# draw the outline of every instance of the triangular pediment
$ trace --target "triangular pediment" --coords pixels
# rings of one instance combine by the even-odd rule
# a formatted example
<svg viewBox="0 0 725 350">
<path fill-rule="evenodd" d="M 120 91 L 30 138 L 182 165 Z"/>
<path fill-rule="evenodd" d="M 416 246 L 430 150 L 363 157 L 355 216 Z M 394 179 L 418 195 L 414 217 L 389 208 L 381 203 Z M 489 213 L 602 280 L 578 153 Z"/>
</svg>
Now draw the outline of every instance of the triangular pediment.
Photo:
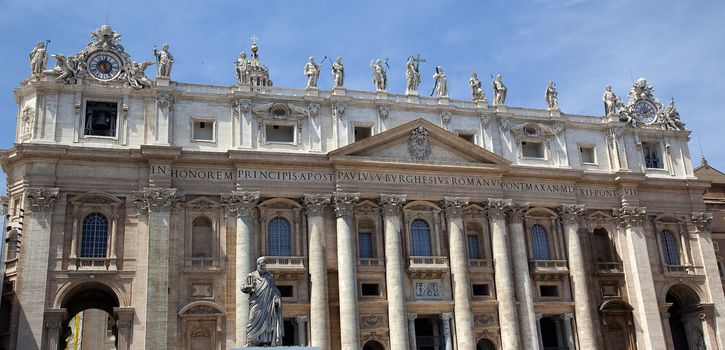
<svg viewBox="0 0 725 350">
<path fill-rule="evenodd" d="M 418 119 L 407 123 L 333 151 L 328 154 L 331 159 L 365 159 L 369 161 L 392 161 L 406 163 L 454 164 L 463 165 L 496 166 L 506 166 L 511 165 L 509 161 L 450 132 L 424 119 Z"/>
</svg>

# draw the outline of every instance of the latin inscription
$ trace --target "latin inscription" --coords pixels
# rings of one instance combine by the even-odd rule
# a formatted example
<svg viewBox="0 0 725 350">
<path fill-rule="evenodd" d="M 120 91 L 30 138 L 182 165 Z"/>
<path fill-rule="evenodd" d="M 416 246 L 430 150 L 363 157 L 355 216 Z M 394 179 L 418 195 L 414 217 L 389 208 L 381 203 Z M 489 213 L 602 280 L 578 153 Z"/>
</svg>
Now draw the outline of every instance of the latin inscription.
<svg viewBox="0 0 725 350">
<path fill-rule="evenodd" d="M 580 197 L 617 198 L 621 195 L 636 196 L 636 189 L 628 188 L 617 189 L 611 188 L 590 188 L 564 184 L 504 180 L 479 176 L 420 175 L 397 173 L 345 171 L 329 172 L 294 170 L 252 169 L 220 170 L 185 168 L 171 168 L 165 165 L 152 165 L 150 171 L 152 176 L 170 177 L 177 180 L 206 181 L 266 181 L 322 183 L 347 182 L 354 182 L 376 184 L 399 184 L 433 186 L 451 186 L 477 188 L 500 189 L 506 191 L 574 194 Z"/>
</svg>

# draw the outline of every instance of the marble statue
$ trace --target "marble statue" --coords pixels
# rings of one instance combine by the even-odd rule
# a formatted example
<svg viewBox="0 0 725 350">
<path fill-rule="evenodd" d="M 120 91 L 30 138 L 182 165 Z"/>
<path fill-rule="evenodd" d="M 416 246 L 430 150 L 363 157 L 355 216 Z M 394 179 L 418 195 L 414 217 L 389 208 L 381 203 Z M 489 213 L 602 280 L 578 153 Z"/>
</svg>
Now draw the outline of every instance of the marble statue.
<svg viewBox="0 0 725 350">
<path fill-rule="evenodd" d="M 387 87 L 387 77 L 385 68 L 383 67 L 383 63 L 381 59 L 376 59 L 375 63 L 371 63 L 373 74 L 373 81 L 377 91 L 385 91 Z"/>
<path fill-rule="evenodd" d="M 650 85 L 648 85 L 645 78 L 639 78 L 633 85 L 628 94 L 629 101 L 628 105 L 632 105 L 637 101 L 643 99 L 654 100 L 654 94 L 653 96 L 654 88 Z"/>
<path fill-rule="evenodd" d="M 661 121 L 666 129 L 671 130 L 683 130 L 685 125 L 680 119 L 680 115 L 676 108 L 675 104 L 674 99 L 672 99 L 667 107 L 660 110 L 660 117 Z"/>
<path fill-rule="evenodd" d="M 602 99 L 604 103 L 605 116 L 616 114 L 615 108 L 616 106 L 617 96 L 613 92 L 611 86 L 607 86 L 603 95 Z"/>
<path fill-rule="evenodd" d="M 30 62 L 31 72 L 32 75 L 40 75 L 45 69 L 47 63 L 48 57 L 46 46 L 44 42 L 40 41 L 37 44 L 29 54 L 30 58 Z"/>
<path fill-rule="evenodd" d="M 320 72 L 320 66 L 314 62 L 314 57 L 310 56 L 305 66 L 303 71 L 307 78 L 307 84 L 306 88 L 317 88 L 318 80 Z"/>
<path fill-rule="evenodd" d="M 556 87 L 554 82 L 553 81 L 549 81 L 547 85 L 547 86 L 545 94 L 545 99 L 547 103 L 547 108 L 550 110 L 557 110 L 559 109 L 558 102 L 558 92 L 556 91 Z"/>
<path fill-rule="evenodd" d="M 335 61 L 332 64 L 331 68 L 333 79 L 333 87 L 342 87 L 344 84 L 344 67 L 340 57 L 337 57 Z"/>
<path fill-rule="evenodd" d="M 469 80 L 469 84 L 472 90 L 472 101 L 482 101 L 487 102 L 485 92 L 482 88 L 482 81 L 478 77 L 476 72 L 473 72 Z"/>
<path fill-rule="evenodd" d="M 237 84 L 241 84 L 247 81 L 247 75 L 249 67 L 249 61 L 246 57 L 246 52 L 241 52 L 238 59 L 235 61 L 235 65 Z"/>
<path fill-rule="evenodd" d="M 496 106 L 505 104 L 507 93 L 507 88 L 502 81 L 502 78 L 500 74 L 498 74 L 492 84 L 494 93 L 494 99 L 493 104 Z"/>
<path fill-rule="evenodd" d="M 443 71 L 441 66 L 437 66 L 436 71 L 433 76 L 434 82 L 434 91 L 437 97 L 448 97 L 447 77 Z"/>
<path fill-rule="evenodd" d="M 53 70 L 58 73 L 60 73 L 56 79 L 57 81 L 61 81 L 70 84 L 75 84 L 78 78 L 82 77 L 84 70 L 84 63 L 75 57 L 71 55 L 67 56 L 67 57 L 61 54 L 55 54 L 51 55 L 56 59 L 56 65 Z"/>
<path fill-rule="evenodd" d="M 406 94 L 416 94 L 420 83 L 420 79 L 419 66 L 413 57 L 409 55 L 406 65 Z"/>
<path fill-rule="evenodd" d="M 264 257 L 260 257 L 257 261 L 257 270 L 248 274 L 245 282 L 242 286 L 242 292 L 249 294 L 249 322 L 247 326 L 247 342 L 246 346 L 275 346 L 282 345 L 282 338 L 284 334 L 284 328 L 282 314 L 282 304 L 280 292 L 276 286 L 273 276 L 266 270 L 266 262 Z"/>
<path fill-rule="evenodd" d="M 133 62 L 127 67 L 126 76 L 127 80 L 131 87 L 135 89 L 142 89 L 146 87 L 150 87 L 153 83 L 145 76 L 145 71 L 147 67 L 154 64 L 154 62 L 148 61 L 140 63 Z"/>
<path fill-rule="evenodd" d="M 156 47 L 153 48 L 153 53 L 157 60 L 157 78 L 170 78 L 172 67 L 174 61 L 173 57 L 169 51 L 169 45 L 165 43 L 160 51 L 157 51 Z"/>
</svg>

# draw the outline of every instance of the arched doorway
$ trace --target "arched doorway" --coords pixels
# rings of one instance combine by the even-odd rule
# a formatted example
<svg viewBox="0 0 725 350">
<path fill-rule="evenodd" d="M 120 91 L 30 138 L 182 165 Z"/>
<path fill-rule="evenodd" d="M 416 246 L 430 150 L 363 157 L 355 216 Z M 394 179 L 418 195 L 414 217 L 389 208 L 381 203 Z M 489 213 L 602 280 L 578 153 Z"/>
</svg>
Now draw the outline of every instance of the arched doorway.
<svg viewBox="0 0 725 350">
<path fill-rule="evenodd" d="M 61 306 L 65 311 L 66 318 L 62 320 L 61 324 L 58 344 L 60 349 L 88 349 L 92 348 L 107 349 L 118 349 L 118 331 L 117 327 L 118 315 L 116 311 L 120 305 L 118 298 L 111 288 L 101 283 L 95 282 L 88 282 L 74 287 L 64 296 Z"/>
<path fill-rule="evenodd" d="M 476 350 L 496 350 L 496 346 L 495 345 L 491 340 L 487 339 L 482 339 L 477 343 Z"/>
<path fill-rule="evenodd" d="M 603 334 L 604 348 L 608 350 L 636 350 L 636 342 L 634 324 L 632 313 L 633 308 L 628 304 L 621 300 L 614 299 L 607 300 L 601 304 L 599 309 L 601 317 Z"/>
<path fill-rule="evenodd" d="M 699 295 L 691 288 L 683 284 L 676 284 L 669 289 L 666 295 L 665 302 L 670 305 L 668 310 L 669 336 L 673 350 L 701 349 L 705 342 L 702 325 L 702 322 L 699 317 L 702 312 Z"/>
<path fill-rule="evenodd" d="M 363 350 L 385 350 L 385 349 L 382 344 L 379 343 L 371 340 L 371 341 L 366 342 L 364 346 L 363 345 Z"/>
</svg>

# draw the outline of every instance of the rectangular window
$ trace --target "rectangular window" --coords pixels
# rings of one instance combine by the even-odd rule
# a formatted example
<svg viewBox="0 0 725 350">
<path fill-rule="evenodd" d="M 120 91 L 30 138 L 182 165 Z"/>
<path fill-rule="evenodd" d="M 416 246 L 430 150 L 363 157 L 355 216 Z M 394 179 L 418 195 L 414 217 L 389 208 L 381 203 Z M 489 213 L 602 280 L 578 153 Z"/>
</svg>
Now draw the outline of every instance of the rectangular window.
<svg viewBox="0 0 725 350">
<path fill-rule="evenodd" d="M 642 142 L 642 149 L 645 161 L 646 168 L 657 169 L 663 169 L 664 165 L 662 159 L 659 148 L 659 143 Z"/>
<path fill-rule="evenodd" d="M 368 126 L 355 126 L 354 129 L 354 138 L 355 142 L 362 140 L 371 136 L 372 134 L 372 127 Z"/>
<path fill-rule="evenodd" d="M 473 296 L 476 297 L 485 297 L 490 296 L 489 288 L 489 284 L 473 284 L 472 287 Z"/>
<path fill-rule="evenodd" d="M 479 245 L 479 240 L 477 235 L 467 235 L 467 240 L 468 258 L 471 259 L 481 259 L 481 257 Z"/>
<path fill-rule="evenodd" d="M 362 283 L 361 286 L 361 295 L 364 296 L 380 296 L 380 288 L 379 284 L 375 283 Z"/>
<path fill-rule="evenodd" d="M 266 135 L 266 141 L 269 142 L 290 143 L 294 143 L 295 141 L 294 133 L 295 127 L 290 125 L 267 124 L 265 129 Z"/>
<path fill-rule="evenodd" d="M 294 286 L 288 285 L 278 285 L 277 287 L 280 292 L 280 296 L 283 298 L 289 298 L 294 297 Z"/>
<path fill-rule="evenodd" d="M 720 278 L 725 277 L 725 269 L 723 267 L 723 263 L 722 261 L 718 261 L 717 264 L 719 272 Z"/>
<path fill-rule="evenodd" d="M 521 141 L 522 153 L 523 158 L 535 158 L 544 159 L 545 157 L 544 147 L 543 143 L 539 142 L 527 141 Z"/>
<path fill-rule="evenodd" d="M 558 286 L 552 285 L 541 285 L 539 286 L 540 290 L 540 293 L 541 297 L 558 297 L 559 293 Z"/>
<path fill-rule="evenodd" d="M 580 150 L 581 160 L 582 164 L 596 164 L 595 148 L 592 146 L 580 146 Z"/>
<path fill-rule="evenodd" d="M 194 119 L 193 121 L 192 138 L 194 141 L 211 142 L 215 142 L 215 121 L 206 119 Z"/>
<path fill-rule="evenodd" d="M 360 232 L 359 237 L 359 258 L 374 258 L 373 249 L 372 234 L 369 232 Z"/>
<path fill-rule="evenodd" d="M 86 101 L 85 119 L 84 128 L 84 135 L 89 136 L 98 136 L 115 137 L 116 133 L 118 102 Z"/>
<path fill-rule="evenodd" d="M 471 133 L 468 133 L 462 132 L 458 134 L 459 137 L 469 142 L 474 143 L 475 143 L 475 134 Z"/>
</svg>

